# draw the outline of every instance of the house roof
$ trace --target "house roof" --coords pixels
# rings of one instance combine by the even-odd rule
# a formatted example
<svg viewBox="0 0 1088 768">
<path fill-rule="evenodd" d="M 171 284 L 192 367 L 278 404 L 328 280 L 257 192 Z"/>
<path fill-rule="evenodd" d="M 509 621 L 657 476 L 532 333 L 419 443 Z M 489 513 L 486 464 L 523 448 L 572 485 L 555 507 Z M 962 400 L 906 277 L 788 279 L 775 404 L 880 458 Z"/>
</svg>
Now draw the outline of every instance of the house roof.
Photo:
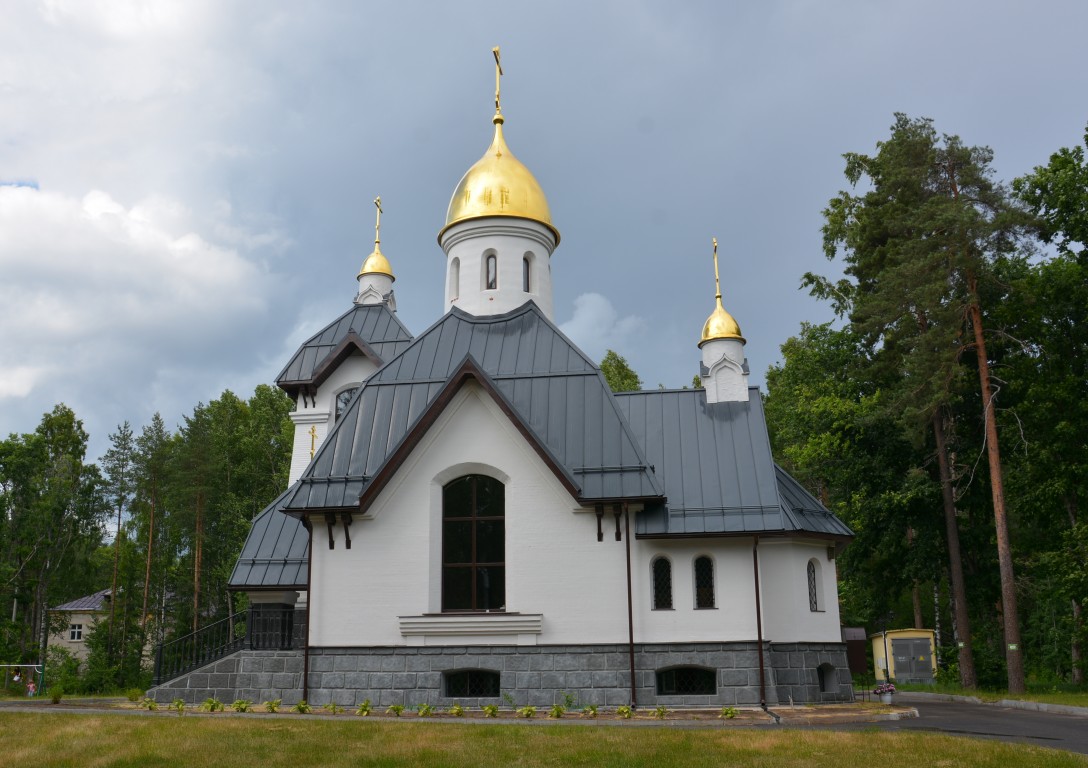
<svg viewBox="0 0 1088 768">
<path fill-rule="evenodd" d="M 278 385 L 293 396 L 303 387 L 316 387 L 321 383 L 322 375 L 330 372 L 342 358 L 355 351 L 361 352 L 379 364 L 395 357 L 411 343 L 412 336 L 385 303 L 368 305 L 356 305 L 303 343 L 275 380 Z"/>
<path fill-rule="evenodd" d="M 49 609 L 55 611 L 86 612 L 103 611 L 108 608 L 111 593 L 111 589 L 107 588 L 88 596 L 81 597 L 77 599 Z"/>
<path fill-rule="evenodd" d="M 305 589 L 308 581 L 308 534 L 300 520 L 283 514 L 283 502 L 289 494 L 289 489 L 273 501 L 255 518 L 229 581 L 230 588 Z"/>
<path fill-rule="evenodd" d="M 747 402 L 707 403 L 705 390 L 651 390 L 618 394 L 615 399 L 638 439 L 664 487 L 668 503 L 649 505 L 636 519 L 637 536 L 734 535 L 757 533 L 801 533 L 838 538 L 851 537 L 853 532 L 773 461 L 759 389 L 751 386 Z"/>
</svg>

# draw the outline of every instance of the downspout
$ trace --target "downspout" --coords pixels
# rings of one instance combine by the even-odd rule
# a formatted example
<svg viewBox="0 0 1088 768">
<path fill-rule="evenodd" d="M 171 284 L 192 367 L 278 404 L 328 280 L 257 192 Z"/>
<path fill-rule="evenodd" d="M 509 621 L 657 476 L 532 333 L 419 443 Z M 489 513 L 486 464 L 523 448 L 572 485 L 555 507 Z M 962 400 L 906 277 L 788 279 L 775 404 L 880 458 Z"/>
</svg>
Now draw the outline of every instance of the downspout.
<svg viewBox="0 0 1088 768">
<path fill-rule="evenodd" d="M 635 667 L 635 654 L 633 624 L 632 570 L 631 565 L 631 544 L 629 518 L 629 504 L 625 501 L 623 505 L 625 528 L 626 550 L 627 600 L 629 639 L 629 660 L 631 695 L 631 706 L 637 709 L 637 697 Z"/>
<path fill-rule="evenodd" d="M 766 697 L 765 668 L 762 629 L 759 571 L 758 548 L 759 539 L 756 535 L 753 539 L 753 559 L 757 640 L 757 646 L 759 665 L 760 697 L 760 707 L 767 712 Z"/>
<path fill-rule="evenodd" d="M 310 651 L 311 609 L 313 598 L 312 570 L 313 556 L 313 533 L 309 518 L 303 517 L 303 524 L 309 535 L 308 546 L 307 583 L 306 624 L 304 639 L 303 693 L 301 698 L 308 701 L 308 682 Z"/>
</svg>

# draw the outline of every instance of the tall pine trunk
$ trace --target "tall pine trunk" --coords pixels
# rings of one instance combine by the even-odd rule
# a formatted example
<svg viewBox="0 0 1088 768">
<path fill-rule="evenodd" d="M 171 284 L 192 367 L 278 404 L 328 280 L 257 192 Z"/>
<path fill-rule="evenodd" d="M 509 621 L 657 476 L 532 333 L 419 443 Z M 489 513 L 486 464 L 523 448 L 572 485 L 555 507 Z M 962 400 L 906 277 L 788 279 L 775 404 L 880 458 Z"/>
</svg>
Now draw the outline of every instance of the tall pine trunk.
<svg viewBox="0 0 1088 768">
<path fill-rule="evenodd" d="M 1071 600 L 1072 612 L 1071 667 L 1071 682 L 1076 685 L 1083 685 L 1085 678 L 1084 673 L 1083 650 L 1081 640 L 1083 628 L 1083 614 L 1081 605 L 1076 598 Z M 1075 495 L 1066 496 L 1065 502 L 1071 529 L 1077 525 L 1077 504 Z"/>
<path fill-rule="evenodd" d="M 140 624 L 141 630 L 145 630 L 148 614 L 148 604 L 151 576 L 151 569 L 153 553 L 154 532 L 157 490 L 156 484 L 153 480 L 150 504 L 149 523 L 149 528 L 143 592 L 142 607 Z"/>
<path fill-rule="evenodd" d="M 973 272 L 967 272 L 968 290 L 972 300 L 969 306 L 970 320 L 973 326 L 983 408 L 985 435 L 995 522 L 1002 597 L 1008 688 L 1010 693 L 1023 693 L 1025 689 L 1023 655 L 1020 634 L 1014 569 L 1011 550 L 995 409 L 984 336 L 981 311 L 977 298 L 977 279 Z"/>
<path fill-rule="evenodd" d="M 197 632 L 199 621 L 200 589 L 200 575 L 202 563 L 202 553 L 204 517 L 204 493 L 202 489 L 197 492 L 196 507 L 195 537 L 194 558 L 194 586 L 192 631 Z"/>
<path fill-rule="evenodd" d="M 949 463 L 943 409 L 937 409 L 931 420 L 935 442 L 946 527 L 951 595 L 954 617 L 955 639 L 959 642 L 958 657 L 961 686 L 970 690 L 977 686 L 977 678 L 973 660 L 970 629 L 964 581 L 951 467 Z"/>
</svg>

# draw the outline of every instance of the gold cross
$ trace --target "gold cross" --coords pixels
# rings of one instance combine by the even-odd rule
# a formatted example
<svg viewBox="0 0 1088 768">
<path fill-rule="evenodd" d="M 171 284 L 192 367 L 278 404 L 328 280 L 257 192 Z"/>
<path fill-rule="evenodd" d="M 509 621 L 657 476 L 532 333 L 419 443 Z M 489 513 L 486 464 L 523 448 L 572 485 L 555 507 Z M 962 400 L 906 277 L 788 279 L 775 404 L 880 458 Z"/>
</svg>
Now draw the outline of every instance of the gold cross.
<svg viewBox="0 0 1088 768">
<path fill-rule="evenodd" d="M 718 259 L 718 255 L 717 251 L 718 247 L 718 243 L 715 236 L 712 238 L 713 248 L 713 253 L 715 274 L 716 294 L 716 299 L 720 300 L 721 296 L 719 276 Z"/>
<path fill-rule="evenodd" d="M 496 112 L 501 113 L 500 104 L 500 78 L 503 73 L 500 58 L 500 48 L 496 45 L 492 50 L 495 61 L 496 69 L 496 81 L 495 100 Z"/>
<path fill-rule="evenodd" d="M 316 445 L 317 433 L 316 426 L 312 425 L 309 432 L 311 439 L 310 458 L 313 459 L 315 453 Z"/>
<path fill-rule="evenodd" d="M 375 231 L 375 244 L 376 246 L 380 244 L 380 222 L 382 211 L 381 200 L 380 196 L 375 198 L 374 203 L 377 209 Z"/>
</svg>

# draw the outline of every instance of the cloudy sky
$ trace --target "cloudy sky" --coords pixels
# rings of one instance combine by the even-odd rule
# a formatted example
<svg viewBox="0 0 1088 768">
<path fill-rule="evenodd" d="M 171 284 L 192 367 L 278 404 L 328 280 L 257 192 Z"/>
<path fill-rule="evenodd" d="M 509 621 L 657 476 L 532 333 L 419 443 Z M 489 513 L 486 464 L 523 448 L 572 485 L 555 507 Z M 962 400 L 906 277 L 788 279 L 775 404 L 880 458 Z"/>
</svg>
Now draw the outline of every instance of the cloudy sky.
<svg viewBox="0 0 1088 768">
<path fill-rule="evenodd" d="M 493 88 L 492 45 L 503 46 L 506 140 L 546 191 L 562 242 L 553 259 L 556 320 L 596 360 L 610 347 L 626 357 L 648 386 L 688 384 L 698 367 L 698 334 L 713 305 L 712 235 L 721 243 L 724 303 L 742 325 L 754 380 L 759 381 L 801 322 L 830 320 L 830 312 L 797 288 L 803 271 L 833 272 L 820 251 L 821 209 L 843 185 L 841 153 L 870 150 L 887 135 L 895 111 L 934 118 L 937 130 L 995 148 L 998 177 L 1011 180 L 1081 139 L 1088 116 L 1087 4 L 1079 0 L 1016 2 L 825 0 L 665 3 L 647 0 L 516 2 L 95 2 L 91 0 L 5 0 L 0 46 L 0 434 L 30 431 L 57 401 L 73 407 L 92 435 L 91 458 L 105 450 L 107 434 L 126 418 L 138 429 L 158 410 L 172 427 L 195 405 L 230 388 L 243 397 L 275 375 L 299 342 L 350 306 L 358 267 L 373 245 L 373 197 L 384 198 L 383 250 L 394 265 L 399 316 L 414 333 L 427 328 L 441 313 L 445 258 L 436 242 L 452 189 L 490 143 Z"/>
</svg>

